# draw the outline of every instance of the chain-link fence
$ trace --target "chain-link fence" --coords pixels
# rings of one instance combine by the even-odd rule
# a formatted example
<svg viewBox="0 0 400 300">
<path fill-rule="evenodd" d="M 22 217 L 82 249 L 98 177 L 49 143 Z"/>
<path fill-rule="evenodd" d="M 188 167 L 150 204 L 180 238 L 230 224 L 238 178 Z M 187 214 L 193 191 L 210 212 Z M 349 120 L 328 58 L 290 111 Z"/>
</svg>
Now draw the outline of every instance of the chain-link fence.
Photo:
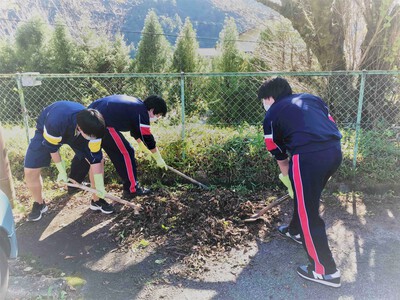
<svg viewBox="0 0 400 300">
<path fill-rule="evenodd" d="M 127 94 L 144 99 L 151 94 L 159 94 L 166 100 L 169 108 L 168 117 L 173 125 L 181 126 L 182 138 L 185 139 L 191 123 L 236 127 L 242 124 L 261 125 L 264 113 L 261 103 L 257 98 L 257 90 L 264 80 L 277 76 L 285 77 L 290 83 L 295 93 L 307 92 L 321 96 L 327 103 L 344 136 L 343 141 L 343 150 L 353 158 L 353 168 L 367 156 L 382 159 L 394 159 L 388 155 L 394 154 L 395 161 L 399 159 L 400 129 L 400 71 L 368 71 L 358 72 L 256 73 L 218 73 L 196 74 L 32 74 L 0 75 L 0 120 L 3 126 L 19 126 L 24 127 L 28 139 L 29 132 L 28 128 L 33 128 L 37 117 L 43 108 L 53 102 L 60 100 L 73 100 L 87 105 L 96 99 L 113 94 Z"/>
</svg>

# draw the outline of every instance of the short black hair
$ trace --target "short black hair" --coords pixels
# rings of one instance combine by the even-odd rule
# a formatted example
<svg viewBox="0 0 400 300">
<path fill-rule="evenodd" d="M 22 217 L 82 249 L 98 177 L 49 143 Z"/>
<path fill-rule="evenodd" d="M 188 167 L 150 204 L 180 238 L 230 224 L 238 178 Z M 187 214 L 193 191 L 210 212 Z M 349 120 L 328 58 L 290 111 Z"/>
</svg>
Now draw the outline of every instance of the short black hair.
<svg viewBox="0 0 400 300">
<path fill-rule="evenodd" d="M 286 79 L 280 77 L 276 77 L 276 78 L 269 80 L 265 81 L 261 86 L 258 91 L 258 99 L 264 99 L 269 97 L 273 97 L 275 101 L 279 101 L 282 97 L 288 96 L 292 94 L 292 91 L 291 87 Z"/>
<path fill-rule="evenodd" d="M 156 115 L 158 114 L 162 114 L 162 116 L 165 116 L 167 112 L 167 106 L 165 100 L 159 96 L 155 95 L 151 95 L 144 100 L 144 103 L 148 111 L 152 109 L 154 109 L 153 113 Z"/>
<path fill-rule="evenodd" d="M 105 135 L 106 129 L 105 122 L 103 117 L 100 112 L 95 109 L 84 109 L 77 114 L 77 124 L 84 133 L 90 136 L 94 136 L 97 138 L 101 138 Z"/>
</svg>

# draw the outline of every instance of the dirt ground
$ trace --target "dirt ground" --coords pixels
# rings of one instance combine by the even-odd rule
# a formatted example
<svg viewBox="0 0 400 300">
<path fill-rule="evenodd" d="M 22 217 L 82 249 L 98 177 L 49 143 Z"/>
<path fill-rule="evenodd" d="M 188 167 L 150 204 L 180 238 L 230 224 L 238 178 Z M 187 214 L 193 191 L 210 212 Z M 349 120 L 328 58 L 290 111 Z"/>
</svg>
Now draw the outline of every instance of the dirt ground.
<svg viewBox="0 0 400 300">
<path fill-rule="evenodd" d="M 31 223 L 18 216 L 17 233 L 20 254 L 18 259 L 11 263 L 9 291 L 6 299 L 259 299 L 398 299 L 400 292 L 400 234 L 400 196 L 397 192 L 377 195 L 350 192 L 324 195 L 321 212 L 326 223 L 331 247 L 336 261 L 342 273 L 342 288 L 334 289 L 303 280 L 295 272 L 297 265 L 306 263 L 306 256 L 301 246 L 276 234 L 275 227 L 290 220 L 292 204 L 287 202 L 272 210 L 265 219 L 249 224 L 242 223 L 242 219 L 263 206 L 268 197 L 260 192 L 251 196 L 241 196 L 231 191 L 223 190 L 203 191 L 182 186 L 174 189 L 158 190 L 153 195 L 139 199 L 145 210 L 138 216 L 134 216 L 131 209 L 117 205 L 117 214 L 104 215 L 88 209 L 89 196 L 82 193 L 70 197 L 65 194 L 49 203 L 49 212 L 38 222 Z"/>
</svg>

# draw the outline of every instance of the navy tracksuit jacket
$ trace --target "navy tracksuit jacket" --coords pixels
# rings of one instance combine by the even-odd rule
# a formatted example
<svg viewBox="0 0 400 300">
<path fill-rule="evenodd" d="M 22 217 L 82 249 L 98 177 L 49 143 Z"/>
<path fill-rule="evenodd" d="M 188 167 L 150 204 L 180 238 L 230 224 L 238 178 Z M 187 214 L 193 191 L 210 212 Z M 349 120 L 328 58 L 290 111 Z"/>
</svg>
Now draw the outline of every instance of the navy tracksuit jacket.
<svg viewBox="0 0 400 300">
<path fill-rule="evenodd" d="M 50 153 L 56 153 L 63 144 L 68 144 L 80 159 L 85 159 L 91 164 L 95 164 L 101 162 L 102 158 L 102 153 L 100 149 L 101 139 L 88 141 L 82 137 L 77 130 L 77 122 L 76 117 L 78 113 L 86 108 L 80 103 L 69 101 L 57 101 L 43 109 L 37 120 L 35 135 L 30 141 L 24 163 L 26 168 L 38 168 L 48 166 L 51 160 Z"/>
<path fill-rule="evenodd" d="M 267 149 L 277 160 L 285 160 L 290 152 L 291 158 L 289 164 L 289 176 L 294 192 L 294 210 L 292 220 L 289 226 L 289 233 L 294 234 L 301 234 L 304 246 L 315 272 L 319 274 L 330 274 L 336 272 L 336 266 L 329 248 L 326 233 L 325 224 L 319 214 L 319 202 L 322 191 L 330 177 L 338 168 L 342 160 L 342 156 L 340 143 L 341 135 L 334 121 L 330 115 L 327 106 L 319 97 L 309 94 L 295 94 L 276 100 L 267 112 L 263 121 L 264 137 Z"/>
<path fill-rule="evenodd" d="M 90 104 L 89 107 L 97 110 L 102 114 L 106 124 L 107 130 L 105 135 L 102 140 L 102 147 L 109 157 L 122 180 L 124 190 L 132 193 L 136 191 L 137 179 L 136 165 L 134 148 L 130 144 L 123 135 L 122 132 L 129 132 L 134 139 L 140 138 L 150 150 L 156 148 L 156 143 L 150 129 L 150 122 L 148 112 L 146 106 L 140 99 L 125 95 L 112 95 L 97 100 Z M 71 176 L 79 182 L 83 180 L 87 173 L 85 169 L 82 173 L 82 163 L 74 158 L 71 168 Z"/>
</svg>

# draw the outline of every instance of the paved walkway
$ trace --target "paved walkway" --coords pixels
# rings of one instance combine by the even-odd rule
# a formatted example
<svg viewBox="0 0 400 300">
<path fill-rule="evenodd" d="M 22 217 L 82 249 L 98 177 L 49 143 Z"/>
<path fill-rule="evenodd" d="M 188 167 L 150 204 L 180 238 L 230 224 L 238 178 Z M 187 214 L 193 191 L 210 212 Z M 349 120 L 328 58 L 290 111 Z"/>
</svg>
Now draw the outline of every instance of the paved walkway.
<svg viewBox="0 0 400 300">
<path fill-rule="evenodd" d="M 342 287 L 337 289 L 323 286 L 300 278 L 295 271 L 297 266 L 306 263 L 306 256 L 302 246 L 277 235 L 271 237 L 270 242 L 258 242 L 245 249 L 237 250 L 218 262 L 207 260 L 206 265 L 209 270 L 196 280 L 178 278 L 165 271 L 181 267 L 163 256 L 161 249 L 148 248 L 142 251 L 123 253 L 115 251 L 115 245 L 108 236 L 108 229 L 112 223 L 112 219 L 106 219 L 101 215 L 88 211 L 87 207 L 63 208 L 59 212 L 48 215 L 42 222 L 23 224 L 17 232 L 21 255 L 35 257 L 43 267 L 57 268 L 68 274 L 75 273 L 84 278 L 87 283 L 79 293 L 84 299 L 175 299 L 357 299 L 400 299 L 400 197 L 364 197 L 349 196 L 341 198 L 341 202 L 325 203 L 327 207 L 322 213 L 327 225 L 330 242 L 337 263 L 342 272 Z M 11 276 L 8 299 L 30 299 L 49 294 L 49 288 L 60 295 L 62 287 L 59 278 L 33 277 L 27 272 L 24 276 Z M 285 206 L 282 211 L 290 212 L 290 206 Z M 287 213 L 283 218 L 289 218 Z"/>
</svg>

